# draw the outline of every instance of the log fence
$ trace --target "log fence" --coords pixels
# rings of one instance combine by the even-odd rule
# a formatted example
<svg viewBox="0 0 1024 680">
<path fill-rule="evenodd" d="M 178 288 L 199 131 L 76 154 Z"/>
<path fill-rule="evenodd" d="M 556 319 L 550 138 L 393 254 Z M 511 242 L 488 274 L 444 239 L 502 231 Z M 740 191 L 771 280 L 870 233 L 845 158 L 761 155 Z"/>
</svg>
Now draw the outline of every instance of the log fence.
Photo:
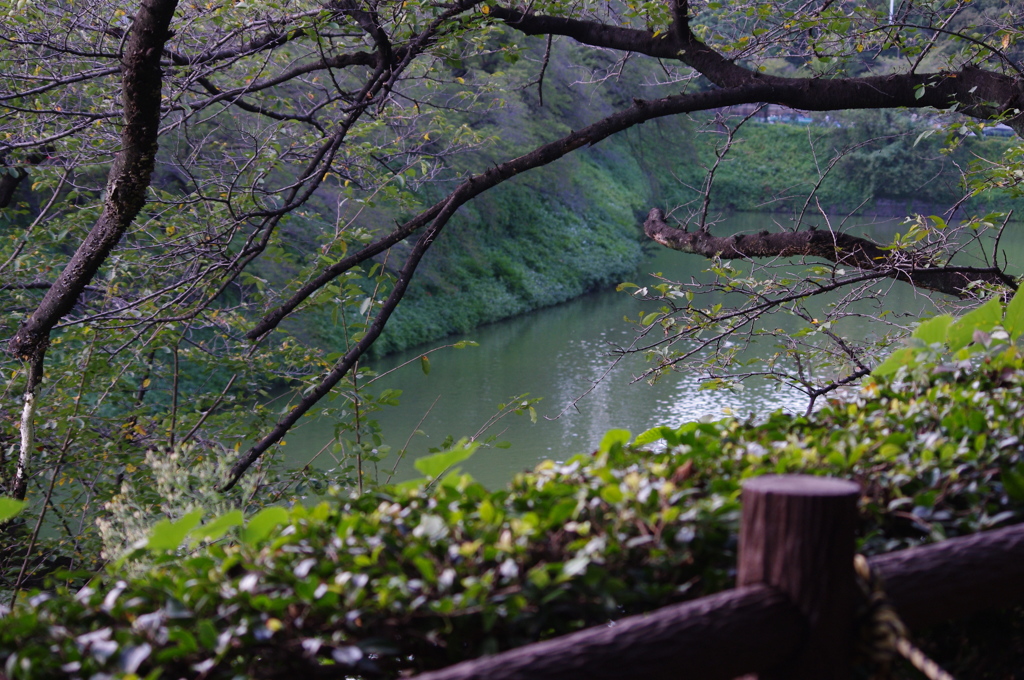
<svg viewBox="0 0 1024 680">
<path fill-rule="evenodd" d="M 414 680 L 658 680 L 662 679 L 723 680 L 759 678 L 763 680 L 846 680 L 850 679 L 858 598 L 853 566 L 858 485 L 847 481 L 817 477 L 784 475 L 753 478 L 744 484 L 737 581 L 735 589 L 512 650 L 419 675 Z M 1024 602 L 1024 524 L 869 558 L 870 567 L 884 579 L 886 593 L 899 616 L 910 629 L 956 619 L 982 611 Z"/>
</svg>

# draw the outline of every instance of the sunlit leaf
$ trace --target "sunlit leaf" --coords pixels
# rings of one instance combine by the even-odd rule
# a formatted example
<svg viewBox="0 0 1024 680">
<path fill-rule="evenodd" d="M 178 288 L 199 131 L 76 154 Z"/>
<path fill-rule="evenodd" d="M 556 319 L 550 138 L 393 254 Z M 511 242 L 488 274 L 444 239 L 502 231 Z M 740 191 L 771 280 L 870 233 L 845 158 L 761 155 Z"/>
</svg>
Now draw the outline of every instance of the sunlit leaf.
<svg viewBox="0 0 1024 680">
<path fill-rule="evenodd" d="M 0 497 L 0 524 L 9 520 L 21 512 L 26 505 L 26 502 L 7 497 Z"/>
<path fill-rule="evenodd" d="M 193 533 L 192 539 L 193 543 L 197 543 L 203 540 L 213 541 L 219 539 L 232 528 L 243 524 L 243 516 L 241 510 L 234 510 L 218 517 L 196 529 Z"/>
<path fill-rule="evenodd" d="M 1015 340 L 1024 334 L 1024 289 L 1018 289 L 1018 290 L 1006 307 L 1003 325 L 1010 336 L 1011 340 Z"/>
<path fill-rule="evenodd" d="M 605 454 L 617 447 L 627 444 L 630 440 L 632 435 L 630 431 L 625 429 L 612 429 L 605 434 L 600 444 L 598 449 L 600 453 Z"/>
<path fill-rule="evenodd" d="M 462 440 L 450 450 L 417 459 L 414 464 L 417 470 L 431 479 L 436 479 L 448 469 L 472 456 L 479 447 L 479 443 Z"/>
<path fill-rule="evenodd" d="M 174 550 L 180 547 L 188 534 L 199 522 L 203 514 L 203 510 L 196 510 L 173 522 L 166 519 L 156 523 L 151 530 L 146 546 L 151 552 Z"/>
<path fill-rule="evenodd" d="M 973 340 L 975 331 L 988 332 L 1003 320 L 1002 306 L 997 298 L 993 297 L 986 303 L 960 318 L 947 329 L 947 341 L 951 351 L 955 351 L 970 344 Z"/>
<path fill-rule="evenodd" d="M 953 321 L 953 317 L 947 314 L 934 317 L 921 323 L 913 333 L 912 337 L 920 340 L 929 345 L 935 343 L 941 343 L 946 340 L 947 329 Z"/>
<path fill-rule="evenodd" d="M 913 361 L 915 351 L 910 348 L 902 348 L 895 351 L 881 364 L 872 371 L 871 375 L 877 377 L 882 377 L 896 373 L 900 368 L 909 364 Z"/>
<path fill-rule="evenodd" d="M 249 520 L 242 532 L 242 540 L 249 545 L 254 545 L 265 539 L 275 528 L 289 521 L 289 513 L 285 508 L 278 506 L 272 506 L 262 510 Z"/>
</svg>

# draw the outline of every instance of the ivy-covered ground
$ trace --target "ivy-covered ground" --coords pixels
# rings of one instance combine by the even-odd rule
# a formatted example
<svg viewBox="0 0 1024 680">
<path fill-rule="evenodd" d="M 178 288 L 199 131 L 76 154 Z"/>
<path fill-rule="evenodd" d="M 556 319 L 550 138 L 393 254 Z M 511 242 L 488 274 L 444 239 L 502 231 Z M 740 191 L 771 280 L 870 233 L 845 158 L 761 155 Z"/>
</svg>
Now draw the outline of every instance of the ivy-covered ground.
<svg viewBox="0 0 1024 680">
<path fill-rule="evenodd" d="M 353 498 L 343 494 L 314 506 L 266 509 L 242 526 L 236 513 L 199 525 L 199 515 L 156 526 L 148 544 L 83 587 L 54 586 L 22 595 L 14 611 L 0 619 L 0 667 L 9 678 L 71 677 L 253 677 L 333 663 L 341 674 L 371 676 L 441 666 L 731 586 L 741 481 L 756 474 L 797 472 L 853 478 L 863 484 L 861 550 L 873 554 L 1019 521 L 1024 507 L 1024 477 L 1020 463 L 1024 432 L 1024 365 L 1008 334 L 996 326 L 947 362 L 929 360 L 949 347 L 915 338 L 901 369 L 866 385 L 854 401 L 833 404 L 808 418 L 776 414 L 759 423 L 732 420 L 651 430 L 633 439 L 626 431 L 610 431 L 597 451 L 520 474 L 507 489 L 491 492 L 457 471 L 441 472 L 470 450 L 458 448 L 420 465 L 428 481 L 384 488 Z"/>
</svg>

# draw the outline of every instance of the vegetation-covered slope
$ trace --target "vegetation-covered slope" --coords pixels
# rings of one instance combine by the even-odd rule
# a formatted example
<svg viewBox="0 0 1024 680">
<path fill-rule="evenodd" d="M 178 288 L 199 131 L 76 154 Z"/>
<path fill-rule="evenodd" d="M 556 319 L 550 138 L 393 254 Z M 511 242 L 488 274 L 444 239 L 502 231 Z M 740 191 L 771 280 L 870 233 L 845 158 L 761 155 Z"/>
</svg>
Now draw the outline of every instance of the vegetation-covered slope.
<svg viewBox="0 0 1024 680">
<path fill-rule="evenodd" d="M 383 354 L 576 297 L 592 289 L 625 281 L 642 261 L 641 217 L 652 204 L 681 209 L 680 216 L 698 207 L 706 177 L 725 136 L 697 121 L 672 121 L 650 124 L 490 192 L 466 207 L 452 223 L 452 229 L 425 258 L 424 265 L 374 351 Z M 798 213 L 809 204 L 808 217 L 815 219 L 820 205 L 839 221 L 848 213 L 870 213 L 901 217 L 917 212 L 941 212 L 969 192 L 962 172 L 978 158 L 998 158 L 1012 143 L 1004 138 L 964 137 L 950 154 L 941 133 L 918 139 L 933 123 L 904 114 L 875 112 L 844 116 L 816 116 L 812 124 L 748 122 L 741 128 L 729 153 L 715 173 L 711 192 L 717 210 Z M 562 113 L 521 101 L 517 125 L 540 136 L 546 124 Z M 964 204 L 957 216 L 1013 207 L 1012 201 L 992 192 Z M 331 347 L 332 324 L 325 320 L 319 342 Z M 840 158 L 831 169 L 827 167 L 834 156 Z"/>
</svg>

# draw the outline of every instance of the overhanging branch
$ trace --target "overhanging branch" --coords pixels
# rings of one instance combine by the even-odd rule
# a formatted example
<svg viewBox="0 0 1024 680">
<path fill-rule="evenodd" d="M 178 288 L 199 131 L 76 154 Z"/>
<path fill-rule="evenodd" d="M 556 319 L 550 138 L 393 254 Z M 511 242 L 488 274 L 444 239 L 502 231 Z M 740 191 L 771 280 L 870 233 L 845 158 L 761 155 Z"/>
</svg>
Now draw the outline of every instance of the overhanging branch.
<svg viewBox="0 0 1024 680">
<path fill-rule="evenodd" d="M 817 111 L 903 107 L 912 108 L 931 107 L 945 109 L 956 105 L 962 113 L 982 119 L 1004 119 L 1020 133 L 1024 127 L 1024 84 L 1020 79 L 967 64 L 958 70 L 933 73 L 896 73 L 854 78 L 781 77 L 749 69 L 713 49 L 695 36 L 687 24 L 678 22 L 667 32 L 622 27 L 585 20 L 536 14 L 506 7 L 493 7 L 489 14 L 526 35 L 564 35 L 586 45 L 642 54 L 652 57 L 679 61 L 696 70 L 717 86 L 727 88 L 769 88 L 769 94 L 762 98 L 750 97 L 747 101 L 779 104 L 802 110 Z"/>
<path fill-rule="evenodd" d="M 907 282 L 917 287 L 963 298 L 974 297 L 973 286 L 980 283 L 1017 289 L 1016 280 L 997 268 L 934 266 L 925 256 L 904 250 L 886 248 L 869 240 L 843 233 L 813 229 L 793 232 L 742 234 L 725 237 L 714 236 L 707 230 L 688 231 L 667 225 L 662 209 L 653 208 L 644 224 L 644 232 L 651 239 L 668 248 L 709 258 L 746 259 L 788 257 L 811 257 L 824 259 L 841 266 L 882 273 L 887 277 Z"/>
</svg>

